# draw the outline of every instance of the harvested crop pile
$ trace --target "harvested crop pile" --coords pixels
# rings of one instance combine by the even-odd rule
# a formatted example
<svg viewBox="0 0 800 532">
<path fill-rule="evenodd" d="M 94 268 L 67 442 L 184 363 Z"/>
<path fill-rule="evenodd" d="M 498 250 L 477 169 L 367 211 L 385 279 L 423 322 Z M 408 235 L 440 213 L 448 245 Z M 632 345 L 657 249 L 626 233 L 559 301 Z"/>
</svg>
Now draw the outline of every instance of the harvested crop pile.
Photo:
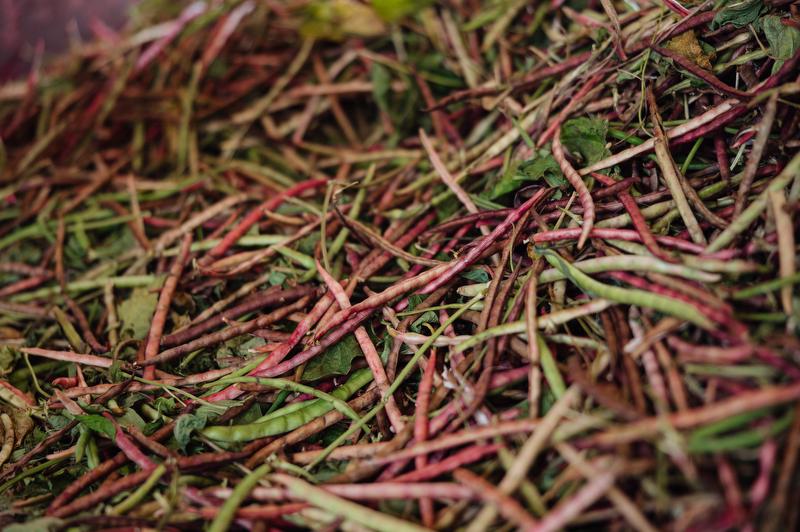
<svg viewBox="0 0 800 532">
<path fill-rule="evenodd" d="M 181 3 L 145 1 L 128 31 L 120 34 L 96 25 L 97 39 L 0 88 L 0 461 L 0 524 L 16 530 L 155 528 L 166 530 L 438 529 L 555 531 L 570 527 L 651 530 L 796 529 L 800 416 L 800 356 L 795 235 L 800 177 L 800 28 L 797 5 L 783 0 L 529 2 L 300 0 L 246 1 Z"/>
</svg>

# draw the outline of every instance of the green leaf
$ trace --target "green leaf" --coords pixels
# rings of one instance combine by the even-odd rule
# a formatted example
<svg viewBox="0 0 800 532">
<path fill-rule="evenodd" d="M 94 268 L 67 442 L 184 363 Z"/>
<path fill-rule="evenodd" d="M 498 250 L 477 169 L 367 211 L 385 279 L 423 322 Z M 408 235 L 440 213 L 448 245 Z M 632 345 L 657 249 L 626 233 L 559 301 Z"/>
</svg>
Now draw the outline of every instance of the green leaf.
<svg viewBox="0 0 800 532">
<path fill-rule="evenodd" d="M 800 30 L 792 26 L 788 26 L 783 24 L 780 17 L 775 15 L 766 15 L 761 20 L 761 25 L 765 35 L 770 45 L 770 55 L 776 60 L 772 69 L 772 73 L 777 72 L 786 60 L 794 56 L 798 49 L 800 49 Z"/>
<path fill-rule="evenodd" d="M 121 405 L 127 408 L 134 407 L 138 403 L 142 401 L 148 401 L 148 396 L 142 393 L 134 392 L 128 395 L 127 395 L 120 401 Z M 162 398 L 156 398 L 156 403 Z"/>
<path fill-rule="evenodd" d="M 762 0 L 725 0 L 721 9 L 719 9 L 712 22 L 712 30 L 729 23 L 737 27 L 742 27 L 754 22 L 765 8 Z"/>
<path fill-rule="evenodd" d="M 287 279 L 287 275 L 285 273 L 276 271 L 272 271 L 268 278 L 268 282 L 271 286 L 275 286 L 280 285 Z"/>
<path fill-rule="evenodd" d="M 114 258 L 131 249 L 138 245 L 131 230 L 127 226 L 123 226 L 125 229 L 112 234 L 97 245 L 93 250 L 93 255 L 98 258 Z"/>
<path fill-rule="evenodd" d="M 128 428 L 126 427 L 134 426 L 141 431 L 146 425 L 146 421 L 132 408 L 125 409 L 125 413 L 117 418 L 117 422 L 123 427 Z"/>
<path fill-rule="evenodd" d="M 335 375 L 344 375 L 350 372 L 352 360 L 362 352 L 354 335 L 350 334 L 318 356 L 309 361 L 303 374 L 303 381 L 312 381 Z"/>
<path fill-rule="evenodd" d="M 566 186 L 568 183 L 564 177 L 557 163 L 550 152 L 543 150 L 537 158 L 527 160 L 520 164 L 517 171 L 520 176 L 524 176 L 528 180 L 535 181 L 543 178 L 549 186 L 554 187 Z"/>
<path fill-rule="evenodd" d="M 146 424 L 142 431 L 146 435 L 152 435 L 156 431 L 163 426 L 164 423 L 162 419 L 158 419 L 160 420 L 153 421 Z"/>
<path fill-rule="evenodd" d="M 585 117 L 581 117 L 567 121 L 562 127 L 561 139 L 565 147 L 574 155 L 580 155 L 585 165 L 591 165 L 611 155 L 606 145 L 606 137 L 608 130 L 608 122 L 604 120 Z"/>
<path fill-rule="evenodd" d="M 186 446 L 189 442 L 191 438 L 191 433 L 196 430 L 200 430 L 204 428 L 208 420 L 205 415 L 197 414 L 185 414 L 178 417 L 173 430 L 173 434 L 181 450 L 185 450 Z"/>
<path fill-rule="evenodd" d="M 113 441 L 115 438 L 116 429 L 112 421 L 100 415 L 79 415 L 75 418 L 83 425 L 89 429 L 97 433 L 107 437 Z"/>
<path fill-rule="evenodd" d="M 567 183 L 558 165 L 549 150 L 543 149 L 535 153 L 533 157 L 527 160 L 510 165 L 508 169 L 498 183 L 494 186 L 489 194 L 489 199 L 494 199 L 517 190 L 523 186 L 525 182 L 534 182 L 543 179 L 552 187 L 559 187 Z"/>
<path fill-rule="evenodd" d="M 263 338 L 242 336 L 243 337 L 234 338 L 226 342 L 217 349 L 216 356 L 217 362 L 221 367 L 225 367 L 231 363 L 224 363 L 224 358 L 237 357 L 249 357 L 251 349 L 265 345 L 266 341 Z"/>
<path fill-rule="evenodd" d="M 430 310 L 425 312 L 416 319 L 409 328 L 414 332 L 421 333 L 422 327 L 425 323 L 438 323 L 438 318 L 437 314 L 433 311 Z"/>
<path fill-rule="evenodd" d="M 147 287 L 138 287 L 133 289 L 129 297 L 122 302 L 118 307 L 118 315 L 122 325 L 121 331 L 128 333 L 132 339 L 143 339 L 148 333 L 158 300 L 158 294 Z"/>
<path fill-rule="evenodd" d="M 480 268 L 475 268 L 466 271 L 461 274 L 461 277 L 478 283 L 482 283 L 490 281 L 489 275 L 486 271 Z"/>
<path fill-rule="evenodd" d="M 56 429 L 60 429 L 67 425 L 71 421 L 66 417 L 58 414 L 54 414 L 47 417 L 47 422 L 52 428 Z"/>
<path fill-rule="evenodd" d="M 393 340 L 391 336 L 390 336 L 387 331 L 384 335 L 382 339 L 382 346 L 383 344 L 382 350 L 380 356 L 381 361 L 385 364 L 387 363 L 389 355 L 391 351 Z"/>
<path fill-rule="evenodd" d="M 373 62 L 370 73 L 371 79 L 373 86 L 373 98 L 381 110 L 388 113 L 389 111 L 388 95 L 390 90 L 391 76 L 387 68 L 377 62 Z"/>
<path fill-rule="evenodd" d="M 406 311 L 413 311 L 424 299 L 422 295 L 417 294 L 413 294 L 408 297 L 408 302 L 407 306 Z"/>
<path fill-rule="evenodd" d="M 112 362 L 112 365 L 108 369 L 108 374 L 110 381 L 116 383 L 120 382 L 126 378 L 126 374 L 122 370 L 123 364 L 122 360 L 117 359 Z"/>
<path fill-rule="evenodd" d="M 168 397 L 159 397 L 154 401 L 154 406 L 157 411 L 161 413 L 169 413 L 175 410 L 176 406 L 176 402 L 174 398 Z"/>
<path fill-rule="evenodd" d="M 265 414 L 262 411 L 260 403 L 254 403 L 248 410 L 241 414 L 236 418 L 236 424 L 245 424 L 254 422 Z"/>
<path fill-rule="evenodd" d="M 213 403 L 205 403 L 200 405 L 194 414 L 199 416 L 204 417 L 208 420 L 212 420 L 221 415 L 229 409 L 241 406 L 244 402 L 235 400 L 220 400 Z"/>
</svg>

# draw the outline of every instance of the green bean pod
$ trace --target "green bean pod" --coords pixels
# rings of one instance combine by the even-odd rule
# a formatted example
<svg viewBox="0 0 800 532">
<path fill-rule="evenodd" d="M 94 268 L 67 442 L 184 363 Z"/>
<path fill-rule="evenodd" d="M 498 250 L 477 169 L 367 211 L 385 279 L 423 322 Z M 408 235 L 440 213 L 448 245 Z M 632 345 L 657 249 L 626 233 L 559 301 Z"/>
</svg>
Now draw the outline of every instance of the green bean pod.
<svg viewBox="0 0 800 532">
<path fill-rule="evenodd" d="M 229 426 L 215 426 L 207 427 L 201 431 L 205 436 L 215 441 L 228 442 L 246 442 L 261 438 L 285 433 L 293 430 L 313 420 L 326 414 L 335 408 L 335 404 L 319 399 L 316 399 L 302 403 L 303 407 L 299 408 L 295 405 L 289 405 L 263 418 L 268 420 L 245 424 Z M 329 394 L 339 400 L 346 400 L 362 387 L 372 380 L 372 373 L 367 367 L 356 371 L 345 383 Z"/>
<path fill-rule="evenodd" d="M 605 284 L 595 280 L 567 262 L 554 252 L 550 250 L 544 250 L 542 254 L 552 266 L 560 271 L 582 290 L 589 294 L 625 304 L 636 305 L 653 309 L 686 320 L 706 329 L 712 329 L 713 325 L 703 314 L 694 307 L 676 299 L 642 290 L 625 288 Z"/>
</svg>

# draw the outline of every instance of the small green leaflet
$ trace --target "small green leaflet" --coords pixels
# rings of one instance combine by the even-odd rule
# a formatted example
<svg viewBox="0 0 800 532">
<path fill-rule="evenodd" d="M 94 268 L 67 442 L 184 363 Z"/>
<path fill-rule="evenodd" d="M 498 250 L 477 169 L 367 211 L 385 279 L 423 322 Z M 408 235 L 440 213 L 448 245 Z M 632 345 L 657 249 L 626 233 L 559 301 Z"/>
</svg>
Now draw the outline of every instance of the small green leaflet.
<svg viewBox="0 0 800 532">
<path fill-rule="evenodd" d="M 281 285 L 287 279 L 287 275 L 285 273 L 276 271 L 272 271 L 268 278 L 268 283 L 272 286 Z"/>
<path fill-rule="evenodd" d="M 67 425 L 71 421 L 67 417 L 57 414 L 53 414 L 55 415 L 51 415 L 47 418 L 47 422 L 53 429 L 60 429 Z"/>
<path fill-rule="evenodd" d="M 354 334 L 350 334 L 328 349 L 323 353 L 309 361 L 303 374 L 303 381 L 307 382 L 316 380 L 335 375 L 346 375 L 350 370 L 352 360 L 362 353 Z"/>
<path fill-rule="evenodd" d="M 124 252 L 136 246 L 136 241 L 131 230 L 127 226 L 123 226 L 125 229 L 112 234 L 97 245 L 93 250 L 94 255 L 100 258 L 110 258 L 118 256 Z"/>
<path fill-rule="evenodd" d="M 132 426 L 134 426 L 141 431 L 146 426 L 146 422 L 133 408 L 129 408 L 125 409 L 125 413 L 117 418 L 119 425 L 125 428 Z"/>
<path fill-rule="evenodd" d="M 584 165 L 591 165 L 610 156 L 610 152 L 606 145 L 606 138 L 608 130 L 608 122 L 601 119 L 580 117 L 565 122 L 561 130 L 561 139 L 564 145 L 573 156 L 580 156 Z"/>
<path fill-rule="evenodd" d="M 414 332 L 419 333 L 421 330 L 421 326 L 425 323 L 434 323 L 438 322 L 438 317 L 436 313 L 430 310 L 423 313 L 415 319 L 410 328 Z M 408 299 L 408 303 L 406 311 L 414 311 L 424 300 L 424 298 L 418 294 L 413 294 Z M 475 275 L 476 270 L 470 270 L 462 275 L 464 277 L 470 278 L 469 275 Z M 389 345 L 392 343 L 390 339 L 385 345 Z"/>
<path fill-rule="evenodd" d="M 393 22 L 405 17 L 416 13 L 431 3 L 429 0 L 371 0 L 372 7 L 382 19 L 388 22 Z"/>
<path fill-rule="evenodd" d="M 413 331 L 411 332 L 422 333 L 422 326 L 427 323 L 438 323 L 438 316 L 434 311 L 428 310 L 420 315 L 412 324 L 409 328 Z"/>
<path fill-rule="evenodd" d="M 123 362 L 118 359 L 113 361 L 111 366 L 108 369 L 108 374 L 110 381 L 116 383 L 120 382 L 126 378 L 125 374 L 122 371 Z"/>
<path fill-rule="evenodd" d="M 111 420 L 99 415 L 80 415 L 75 416 L 78 421 L 86 427 L 97 433 L 107 437 L 113 441 L 115 437 L 116 430 Z"/>
<path fill-rule="evenodd" d="M 785 61 L 793 57 L 800 47 L 800 30 L 794 27 L 783 24 L 780 17 L 773 15 L 767 15 L 762 18 L 760 22 L 770 46 L 770 55 L 776 60 L 771 70 L 773 74 L 779 70 Z"/>
<path fill-rule="evenodd" d="M 724 0 L 723 7 L 719 9 L 712 22 L 712 30 L 729 23 L 737 27 L 743 27 L 754 22 L 759 16 L 765 7 L 762 0 Z"/>
<path fill-rule="evenodd" d="M 411 311 L 415 309 L 424 299 L 421 295 L 417 294 L 413 294 L 408 297 L 407 311 Z"/>
<path fill-rule="evenodd" d="M 235 400 L 220 400 L 213 403 L 205 402 L 199 406 L 195 412 L 196 415 L 204 417 L 208 420 L 211 420 L 225 413 L 227 410 L 241 406 L 244 402 Z"/>
<path fill-rule="evenodd" d="M 128 298 L 119 304 L 117 311 L 122 325 L 121 331 L 134 339 L 143 339 L 148 333 L 158 300 L 158 294 L 147 287 L 137 287 L 132 290 Z"/>
<path fill-rule="evenodd" d="M 474 268 L 466 271 L 461 274 L 461 277 L 479 283 L 489 282 L 490 278 L 488 273 L 484 269 L 478 268 Z"/>
<path fill-rule="evenodd" d="M 185 450 L 186 446 L 190 442 L 191 433 L 195 430 L 199 430 L 205 427 L 208 419 L 205 415 L 197 414 L 185 414 L 178 417 L 173 430 L 174 436 L 181 450 Z"/>
<path fill-rule="evenodd" d="M 248 410 L 241 414 L 236 418 L 236 424 L 245 424 L 253 422 L 264 415 L 264 414 L 259 403 L 254 403 Z"/>
<path fill-rule="evenodd" d="M 217 349 L 216 358 L 221 367 L 226 367 L 230 365 L 229 361 L 225 361 L 226 358 L 235 357 L 249 357 L 251 349 L 265 345 L 266 341 L 258 337 L 248 337 L 244 336 L 229 340 Z"/>
<path fill-rule="evenodd" d="M 380 356 L 381 361 L 385 364 L 388 360 L 388 357 L 390 353 L 393 341 L 392 337 L 388 333 L 384 333 L 382 341 L 383 347 Z"/>
<path fill-rule="evenodd" d="M 373 97 L 382 111 L 388 113 L 389 109 L 388 96 L 390 88 L 391 76 L 387 68 L 377 62 L 373 62 L 370 73 L 373 86 Z"/>
<path fill-rule="evenodd" d="M 134 406 L 138 403 L 142 401 L 148 401 L 148 396 L 142 393 L 134 392 L 124 397 L 120 404 L 126 408 L 130 408 Z M 156 399 L 156 404 L 163 398 L 160 397 Z"/>
<path fill-rule="evenodd" d="M 169 413 L 175 410 L 176 402 L 174 398 L 168 397 L 159 397 L 154 401 L 154 406 L 159 413 Z"/>
<path fill-rule="evenodd" d="M 557 163 L 548 149 L 540 149 L 530 159 L 510 165 L 508 169 L 497 184 L 496 183 L 488 195 L 489 199 L 495 199 L 521 188 L 525 182 L 532 182 L 544 179 L 550 187 L 559 187 L 567 184 Z"/>
<path fill-rule="evenodd" d="M 161 418 L 160 420 L 153 421 L 146 424 L 142 431 L 146 435 L 151 435 L 157 430 L 163 426 L 163 422 Z"/>
</svg>

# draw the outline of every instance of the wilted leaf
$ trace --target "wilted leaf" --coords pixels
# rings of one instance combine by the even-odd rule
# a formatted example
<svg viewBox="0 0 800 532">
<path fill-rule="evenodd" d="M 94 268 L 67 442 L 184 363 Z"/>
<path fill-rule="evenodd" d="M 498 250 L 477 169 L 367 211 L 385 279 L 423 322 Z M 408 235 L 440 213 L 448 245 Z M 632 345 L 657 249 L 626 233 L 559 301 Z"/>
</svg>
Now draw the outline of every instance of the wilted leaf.
<svg viewBox="0 0 800 532">
<path fill-rule="evenodd" d="M 770 46 L 770 55 L 776 60 L 771 71 L 774 73 L 778 71 L 786 60 L 794 56 L 800 47 L 800 30 L 794 27 L 783 24 L 780 17 L 773 15 L 766 15 L 761 20 L 761 24 L 766 37 Z"/>
<path fill-rule="evenodd" d="M 712 67 L 711 61 L 714 56 L 705 52 L 697 38 L 694 31 L 690 30 L 675 37 L 667 43 L 666 48 L 688 59 L 699 66 L 704 69 L 710 70 Z"/>
<path fill-rule="evenodd" d="M 754 22 L 765 8 L 762 0 L 727 0 L 721 9 L 719 9 L 712 22 L 712 28 L 717 28 L 729 23 L 737 27 L 742 27 Z"/>
<path fill-rule="evenodd" d="M 350 370 L 352 360 L 362 352 L 354 335 L 350 334 L 320 355 L 314 358 L 309 361 L 303 374 L 303 381 L 312 381 L 335 375 L 346 375 Z"/>
<path fill-rule="evenodd" d="M 21 339 L 24 337 L 22 333 L 16 329 L 12 327 L 8 326 L 0 326 L 0 339 Z"/>
<path fill-rule="evenodd" d="M 100 415 L 95 415 L 81 415 L 75 416 L 78 421 L 86 427 L 99 434 L 104 435 L 113 441 L 115 437 L 116 430 L 112 421 Z"/>
<path fill-rule="evenodd" d="M 305 11 L 306 19 L 300 30 L 307 37 L 340 40 L 348 36 L 373 37 L 383 35 L 386 30 L 384 23 L 372 8 L 353 0 L 319 0 L 310 4 Z"/>
<path fill-rule="evenodd" d="M 17 446 L 21 445 L 24 439 L 34 428 L 34 422 L 26 409 L 16 408 L 6 405 L 0 404 L 0 412 L 3 412 L 9 415 L 12 419 L 15 435 L 15 445 Z"/>
<path fill-rule="evenodd" d="M 158 294 L 145 287 L 137 287 L 132 290 L 128 298 L 118 305 L 118 315 L 122 325 L 120 331 L 127 332 L 133 339 L 143 339 L 148 332 L 157 303 L 158 299 Z"/>
<path fill-rule="evenodd" d="M 608 124 L 606 120 L 584 117 L 568 120 L 562 127 L 561 139 L 565 147 L 574 155 L 581 155 L 583 165 L 590 165 L 609 156 L 610 152 L 606 145 L 606 137 L 608 129 Z"/>
<path fill-rule="evenodd" d="M 208 420 L 205 415 L 197 414 L 185 414 L 178 417 L 173 430 L 174 436 L 181 450 L 185 450 L 187 444 L 189 443 L 192 432 L 204 428 Z"/>
<path fill-rule="evenodd" d="M 10 347 L 6 346 L 0 346 L 0 375 L 5 375 L 13 371 L 14 366 L 16 358 L 15 353 Z"/>
</svg>

